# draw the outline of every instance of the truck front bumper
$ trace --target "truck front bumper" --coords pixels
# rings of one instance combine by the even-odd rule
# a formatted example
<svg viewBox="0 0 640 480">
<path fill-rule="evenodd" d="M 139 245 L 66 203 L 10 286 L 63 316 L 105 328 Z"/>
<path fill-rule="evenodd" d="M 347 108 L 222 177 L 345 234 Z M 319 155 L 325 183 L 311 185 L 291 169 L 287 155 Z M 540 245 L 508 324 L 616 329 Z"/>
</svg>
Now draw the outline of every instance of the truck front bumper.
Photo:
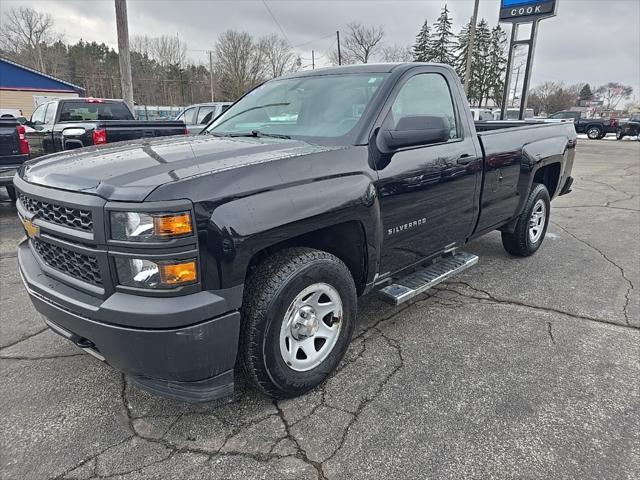
<svg viewBox="0 0 640 480">
<path fill-rule="evenodd" d="M 145 389 L 162 395 L 185 401 L 207 401 L 228 396 L 233 392 L 233 371 L 237 352 L 240 318 L 239 311 L 227 312 L 191 325 L 174 328 L 136 328 L 114 324 L 119 320 L 114 318 L 112 323 L 91 319 L 86 313 L 96 309 L 96 305 L 81 303 L 82 293 L 70 296 L 70 287 L 45 274 L 41 268 L 38 260 L 27 246 L 29 242 L 25 241 L 18 246 L 18 259 L 21 276 L 33 305 L 44 318 L 49 327 L 92 355 L 128 375 L 131 380 Z M 193 307 L 188 295 L 170 298 L 173 305 L 171 316 L 184 304 L 184 311 L 192 313 Z M 153 302 L 155 298 L 126 295 L 124 303 L 130 305 L 132 301 L 137 303 L 140 309 L 145 309 L 145 302 Z M 166 319 L 159 318 L 159 324 L 166 324 Z M 67 307 L 76 304 L 74 308 Z"/>
</svg>

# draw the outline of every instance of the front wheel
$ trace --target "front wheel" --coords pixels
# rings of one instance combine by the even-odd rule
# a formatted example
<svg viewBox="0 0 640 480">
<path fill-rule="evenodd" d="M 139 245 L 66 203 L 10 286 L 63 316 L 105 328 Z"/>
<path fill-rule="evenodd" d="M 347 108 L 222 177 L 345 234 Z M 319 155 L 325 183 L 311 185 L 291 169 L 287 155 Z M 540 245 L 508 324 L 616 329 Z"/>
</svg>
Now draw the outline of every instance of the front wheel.
<svg viewBox="0 0 640 480">
<path fill-rule="evenodd" d="M 320 384 L 337 366 L 346 352 L 354 331 L 356 320 L 356 288 L 349 270 L 338 258 L 326 252 L 307 248 L 290 248 L 277 253 L 261 262 L 250 275 L 245 288 L 245 296 L 243 302 L 240 347 L 241 362 L 247 376 L 264 393 L 276 398 L 289 398 L 303 394 Z"/>
<path fill-rule="evenodd" d="M 586 132 L 589 139 L 594 140 L 599 139 L 603 137 L 603 131 L 598 127 L 589 127 Z"/>
<path fill-rule="evenodd" d="M 518 219 L 513 233 L 502 232 L 502 243 L 506 251 L 512 255 L 525 257 L 531 255 L 536 252 L 541 245 L 546 234 L 550 212 L 550 198 L 549 193 L 545 185 L 534 183 L 526 203 L 524 210 Z"/>
<path fill-rule="evenodd" d="M 621 140 L 625 137 L 624 136 L 623 132 L 621 128 L 618 128 L 616 131 L 616 138 L 617 140 Z"/>
</svg>

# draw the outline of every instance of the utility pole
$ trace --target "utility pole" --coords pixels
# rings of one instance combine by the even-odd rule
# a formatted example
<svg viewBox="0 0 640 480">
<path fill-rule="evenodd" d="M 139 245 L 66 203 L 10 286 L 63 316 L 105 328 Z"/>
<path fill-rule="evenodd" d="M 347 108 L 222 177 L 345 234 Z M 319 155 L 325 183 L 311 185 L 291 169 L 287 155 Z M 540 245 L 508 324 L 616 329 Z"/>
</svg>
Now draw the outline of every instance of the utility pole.
<svg viewBox="0 0 640 480">
<path fill-rule="evenodd" d="M 342 59 L 341 55 L 340 40 L 339 31 L 336 31 L 337 41 L 337 46 L 338 60 L 338 64 L 341 65 Z"/>
<path fill-rule="evenodd" d="M 210 88 L 211 100 L 213 103 L 214 99 L 214 86 L 213 65 L 213 53 L 210 49 L 209 52 L 209 56 L 210 76 Z"/>
<path fill-rule="evenodd" d="M 311 51 L 312 57 L 312 70 L 316 69 L 315 68 L 315 61 L 314 56 L 314 52 L 313 50 Z"/>
<path fill-rule="evenodd" d="M 468 38 L 469 42 L 467 51 L 466 66 L 464 82 L 464 89 L 465 95 L 468 95 L 471 77 L 472 57 L 473 50 L 475 45 L 475 40 L 477 17 L 479 4 L 479 0 L 475 0 L 473 13 Z"/>
<path fill-rule="evenodd" d="M 129 43 L 127 13 L 126 0 L 115 0 L 115 4 L 118 44 L 119 62 L 121 82 L 122 94 L 123 99 L 132 112 L 134 107 L 130 52 Z"/>
</svg>

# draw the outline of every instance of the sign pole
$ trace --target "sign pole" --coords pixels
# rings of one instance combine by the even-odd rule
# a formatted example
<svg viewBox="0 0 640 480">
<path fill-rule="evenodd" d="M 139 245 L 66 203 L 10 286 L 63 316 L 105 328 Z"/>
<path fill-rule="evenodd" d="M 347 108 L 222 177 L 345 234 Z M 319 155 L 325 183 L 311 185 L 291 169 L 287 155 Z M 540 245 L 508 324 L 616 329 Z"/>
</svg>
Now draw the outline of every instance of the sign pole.
<svg viewBox="0 0 640 480">
<path fill-rule="evenodd" d="M 525 117 L 524 113 L 527 105 L 529 93 L 529 87 L 532 67 L 537 35 L 538 20 L 533 20 L 531 28 L 531 35 L 528 44 L 529 45 L 525 73 L 523 83 L 523 87 L 520 102 L 519 119 L 523 121 Z"/>
<path fill-rule="evenodd" d="M 518 23 L 512 24 L 511 35 L 509 46 L 509 52 L 507 61 L 505 82 L 503 94 L 502 106 L 501 111 L 501 115 L 500 119 L 505 120 L 507 106 L 509 94 L 510 86 L 511 75 L 512 61 L 514 50 L 515 45 L 514 45 L 517 35 Z"/>
</svg>

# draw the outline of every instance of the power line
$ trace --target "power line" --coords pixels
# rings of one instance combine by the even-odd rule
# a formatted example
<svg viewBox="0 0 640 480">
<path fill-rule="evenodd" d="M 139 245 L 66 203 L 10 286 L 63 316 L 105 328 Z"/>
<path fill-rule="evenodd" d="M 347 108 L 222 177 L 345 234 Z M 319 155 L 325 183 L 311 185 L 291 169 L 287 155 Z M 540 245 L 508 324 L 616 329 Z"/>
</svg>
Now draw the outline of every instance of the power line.
<svg viewBox="0 0 640 480">
<path fill-rule="evenodd" d="M 287 43 L 292 49 L 291 44 L 291 43 L 288 38 L 282 27 L 272 12 L 266 1 L 267 0 L 262 0 L 262 2 L 270 15 L 278 27 L 283 36 Z"/>
<path fill-rule="evenodd" d="M 290 48 L 295 48 L 303 46 L 308 44 L 334 36 L 335 35 L 334 33 L 330 33 L 321 37 L 306 41 L 302 43 L 294 45 Z"/>
</svg>

